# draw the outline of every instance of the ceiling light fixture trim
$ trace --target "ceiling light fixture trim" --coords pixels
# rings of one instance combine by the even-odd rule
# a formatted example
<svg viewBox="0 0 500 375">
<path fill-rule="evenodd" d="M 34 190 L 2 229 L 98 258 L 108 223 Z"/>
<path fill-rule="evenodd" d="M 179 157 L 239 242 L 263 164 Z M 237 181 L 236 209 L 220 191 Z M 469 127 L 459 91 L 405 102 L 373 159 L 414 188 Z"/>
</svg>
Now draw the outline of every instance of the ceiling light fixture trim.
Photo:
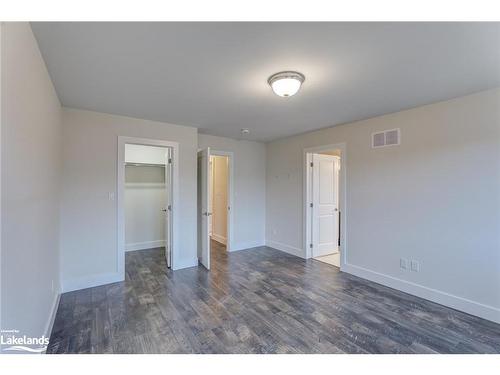
<svg viewBox="0 0 500 375">
<path fill-rule="evenodd" d="M 294 71 L 283 71 L 271 75 L 268 79 L 268 83 L 272 89 L 275 94 L 282 97 L 289 97 L 295 95 L 300 89 L 302 84 L 305 80 L 305 76 L 301 73 Z"/>
</svg>

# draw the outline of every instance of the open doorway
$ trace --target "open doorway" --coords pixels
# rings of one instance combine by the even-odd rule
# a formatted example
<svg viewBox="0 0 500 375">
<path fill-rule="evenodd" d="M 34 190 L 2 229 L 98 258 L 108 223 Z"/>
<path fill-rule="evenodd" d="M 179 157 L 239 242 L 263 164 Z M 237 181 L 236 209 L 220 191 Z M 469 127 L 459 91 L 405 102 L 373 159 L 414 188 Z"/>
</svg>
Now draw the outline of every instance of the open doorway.
<svg viewBox="0 0 500 375">
<path fill-rule="evenodd" d="M 228 200 L 228 192 L 229 184 L 228 180 L 229 174 L 229 157 L 225 155 L 210 155 L 210 165 L 211 181 L 209 189 L 211 207 L 210 211 L 212 214 L 209 218 L 209 226 L 211 245 L 211 251 L 226 251 L 228 222 L 228 211 L 229 207 Z"/>
<path fill-rule="evenodd" d="M 343 203 L 341 197 L 342 190 L 341 185 L 342 176 L 341 172 L 343 155 L 341 147 L 332 146 L 331 148 L 321 147 L 306 154 L 306 236 L 309 257 L 314 259 L 340 268 L 342 261 L 342 209 Z"/>
<path fill-rule="evenodd" d="M 213 256 L 220 255 L 225 252 L 230 251 L 231 247 L 232 213 L 231 209 L 232 203 L 232 178 L 233 174 L 232 163 L 233 154 L 229 152 L 211 150 L 208 148 L 198 152 L 198 209 L 199 213 L 198 228 L 198 257 L 200 262 L 205 268 L 210 269 L 211 260 Z"/>
<path fill-rule="evenodd" d="M 125 186 L 124 197 L 125 229 L 125 251 L 133 251 L 159 249 L 164 252 L 168 268 L 171 266 L 171 195 L 172 188 L 171 149 L 167 147 L 162 147 L 145 145 L 125 144 Z"/>
<path fill-rule="evenodd" d="M 160 252 L 165 261 L 167 267 L 175 269 L 177 246 L 175 237 L 176 229 L 177 184 L 178 168 L 176 160 L 178 144 L 173 142 L 126 137 L 119 137 L 118 148 L 117 216 L 118 220 L 118 272 L 125 277 L 125 252 L 138 252 L 132 254 L 143 254 L 147 250 Z"/>
</svg>

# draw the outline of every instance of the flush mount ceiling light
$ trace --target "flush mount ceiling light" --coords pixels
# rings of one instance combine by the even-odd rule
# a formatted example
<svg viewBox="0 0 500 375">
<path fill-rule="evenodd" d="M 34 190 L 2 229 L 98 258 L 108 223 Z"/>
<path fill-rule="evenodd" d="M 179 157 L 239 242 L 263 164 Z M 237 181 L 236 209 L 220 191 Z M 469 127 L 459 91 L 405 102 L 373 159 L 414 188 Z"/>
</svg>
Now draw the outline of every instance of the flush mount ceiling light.
<svg viewBox="0 0 500 375">
<path fill-rule="evenodd" d="M 251 131 L 247 128 L 242 128 L 241 131 L 242 134 L 245 135 L 249 134 L 250 132 Z"/>
<path fill-rule="evenodd" d="M 304 75 L 298 72 L 292 71 L 284 71 L 272 75 L 268 80 L 268 84 L 269 84 L 276 95 L 283 97 L 289 97 L 295 95 L 299 90 L 301 86 L 305 79 Z"/>
</svg>

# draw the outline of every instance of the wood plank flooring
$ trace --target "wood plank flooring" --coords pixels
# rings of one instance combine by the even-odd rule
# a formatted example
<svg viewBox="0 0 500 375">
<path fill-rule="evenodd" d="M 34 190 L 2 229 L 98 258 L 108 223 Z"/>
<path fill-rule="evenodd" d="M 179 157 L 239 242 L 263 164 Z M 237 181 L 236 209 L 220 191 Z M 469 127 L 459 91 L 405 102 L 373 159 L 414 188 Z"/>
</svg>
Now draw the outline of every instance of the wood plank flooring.
<svg viewBox="0 0 500 375">
<path fill-rule="evenodd" d="M 213 241 L 212 269 L 209 273 L 202 267 L 171 271 L 166 268 L 163 248 L 126 253 L 126 281 L 63 294 L 61 298 L 47 353 L 500 353 L 500 325 L 340 272 L 336 267 L 314 260 L 307 261 L 267 247 L 245 250 L 227 254 L 221 245 Z"/>
</svg>

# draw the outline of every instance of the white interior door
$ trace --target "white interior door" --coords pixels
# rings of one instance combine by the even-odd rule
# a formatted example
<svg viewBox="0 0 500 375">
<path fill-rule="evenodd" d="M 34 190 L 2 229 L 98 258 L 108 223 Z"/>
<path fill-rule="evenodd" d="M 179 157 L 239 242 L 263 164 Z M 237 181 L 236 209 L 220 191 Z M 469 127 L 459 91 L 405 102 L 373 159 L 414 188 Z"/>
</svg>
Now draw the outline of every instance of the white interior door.
<svg viewBox="0 0 500 375">
<path fill-rule="evenodd" d="M 210 148 L 208 148 L 198 152 L 198 259 L 206 269 L 210 270 L 210 240 L 209 236 L 210 230 L 210 218 L 211 214 L 210 210 L 211 204 L 211 198 L 209 190 L 211 184 L 210 161 Z"/>
<path fill-rule="evenodd" d="M 338 196 L 338 183 L 339 161 L 339 157 L 329 155 L 313 154 L 313 174 L 312 183 L 313 187 L 312 230 L 312 239 L 313 247 L 312 252 L 314 257 L 330 254 L 338 251 L 338 234 L 339 227 Z"/>
<path fill-rule="evenodd" d="M 165 159 L 165 180 L 166 202 L 166 206 L 163 211 L 165 212 L 166 219 L 165 222 L 165 252 L 167 267 L 171 268 L 172 258 L 172 200 L 173 202 L 172 195 L 172 148 L 167 148 Z"/>
</svg>

